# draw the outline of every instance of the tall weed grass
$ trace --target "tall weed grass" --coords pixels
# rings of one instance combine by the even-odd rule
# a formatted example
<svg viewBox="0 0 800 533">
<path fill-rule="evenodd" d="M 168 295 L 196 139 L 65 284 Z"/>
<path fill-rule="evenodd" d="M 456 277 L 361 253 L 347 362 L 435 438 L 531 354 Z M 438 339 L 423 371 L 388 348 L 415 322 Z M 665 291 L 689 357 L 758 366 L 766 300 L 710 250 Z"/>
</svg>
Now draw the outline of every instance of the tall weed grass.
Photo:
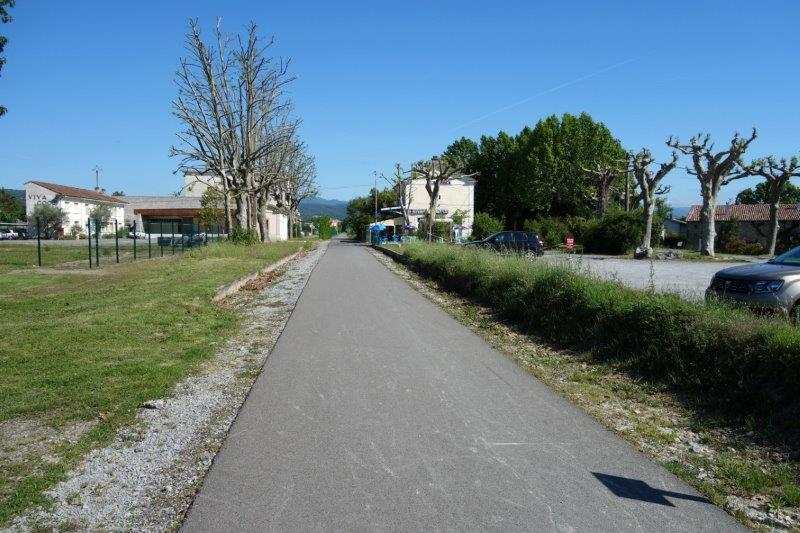
<svg viewBox="0 0 800 533">
<path fill-rule="evenodd" d="M 693 394 L 704 401 L 735 415 L 766 415 L 772 424 L 796 426 L 800 403 L 800 331 L 783 320 L 757 317 L 744 311 L 717 304 L 700 304 L 687 301 L 675 295 L 648 292 L 627 288 L 618 283 L 595 279 L 570 268 L 543 264 L 524 257 L 498 254 L 485 250 L 410 242 L 404 249 L 405 258 L 413 269 L 437 282 L 443 288 L 474 299 L 498 311 L 503 317 L 529 333 L 566 346 L 591 351 L 598 357 L 619 362 L 628 369 L 644 377 Z"/>
</svg>

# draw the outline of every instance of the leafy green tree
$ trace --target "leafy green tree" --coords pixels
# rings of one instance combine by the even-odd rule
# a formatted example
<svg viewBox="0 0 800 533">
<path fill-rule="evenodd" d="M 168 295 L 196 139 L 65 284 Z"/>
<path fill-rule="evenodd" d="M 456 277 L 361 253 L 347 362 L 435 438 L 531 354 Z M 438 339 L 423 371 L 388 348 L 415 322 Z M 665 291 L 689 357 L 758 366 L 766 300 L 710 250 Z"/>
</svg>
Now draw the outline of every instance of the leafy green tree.
<svg viewBox="0 0 800 533">
<path fill-rule="evenodd" d="M 470 173 L 477 170 L 476 166 L 478 161 L 479 153 L 479 148 L 476 142 L 463 136 L 447 147 L 442 156 L 448 158 L 464 173 Z"/>
<path fill-rule="evenodd" d="M 359 240 L 364 240 L 366 237 L 366 228 L 370 223 L 374 222 L 374 196 L 375 188 L 367 195 L 354 198 L 347 204 L 347 213 L 342 225 L 350 234 L 355 236 Z M 397 193 L 389 187 L 383 191 L 379 191 L 377 197 L 378 201 L 379 219 L 381 218 L 380 209 L 387 207 L 392 207 L 397 205 Z"/>
<path fill-rule="evenodd" d="M 627 155 L 620 143 L 604 124 L 584 113 L 578 116 L 567 114 L 560 116 L 552 115 L 541 120 L 532 128 L 526 127 L 518 134 L 513 136 L 501 131 L 495 137 L 485 136 L 481 138 L 476 155 L 470 169 L 478 173 L 475 202 L 476 209 L 504 220 L 508 229 L 520 229 L 525 220 L 539 219 L 554 216 L 589 216 L 596 210 L 596 186 L 582 169 L 602 165 L 609 165 L 626 159 Z M 470 153 L 462 139 L 453 144 L 460 148 L 452 148 L 455 153 Z M 622 176 L 609 185 L 612 191 L 620 188 Z"/>
<path fill-rule="evenodd" d="M 108 205 L 104 204 L 97 204 L 89 211 L 89 215 L 92 220 L 93 225 L 99 221 L 100 228 L 104 228 L 109 222 L 111 217 L 111 209 Z"/>
<path fill-rule="evenodd" d="M 13 222 L 24 219 L 25 215 L 25 209 L 24 207 L 17 197 L 14 196 L 4 189 L 0 188 L 0 222 Z"/>
<path fill-rule="evenodd" d="M 15 6 L 15 0 L 0 0 L 0 22 L 5 23 L 11 22 L 12 18 L 7 10 Z M 8 40 L 4 35 L 0 35 L 0 71 L 1 71 L 6 62 L 5 57 L 1 55 L 3 52 L 7 44 Z M 6 114 L 7 110 L 4 106 L 0 105 L 0 117 Z"/>
<path fill-rule="evenodd" d="M 750 204 L 769 203 L 769 183 L 764 180 L 752 188 L 745 189 L 738 193 L 735 199 L 735 203 L 740 204 Z M 800 187 L 788 182 L 784 186 L 780 199 L 780 204 L 800 204 Z"/>
<path fill-rule="evenodd" d="M 37 218 L 42 237 L 49 239 L 55 237 L 62 229 L 68 218 L 67 213 L 63 210 L 52 204 L 45 202 L 36 204 L 28 219 L 28 224 L 33 228 L 37 228 Z"/>
<path fill-rule="evenodd" d="M 206 228 L 219 228 L 224 227 L 225 219 L 223 196 L 222 192 L 212 187 L 208 187 L 204 192 L 200 200 L 201 208 L 198 213 L 198 219 Z"/>
<path fill-rule="evenodd" d="M 319 215 L 321 216 L 313 217 L 312 221 L 315 227 L 319 238 L 323 240 L 329 240 L 333 235 L 333 229 L 331 223 L 331 217 L 327 215 Z"/>
</svg>

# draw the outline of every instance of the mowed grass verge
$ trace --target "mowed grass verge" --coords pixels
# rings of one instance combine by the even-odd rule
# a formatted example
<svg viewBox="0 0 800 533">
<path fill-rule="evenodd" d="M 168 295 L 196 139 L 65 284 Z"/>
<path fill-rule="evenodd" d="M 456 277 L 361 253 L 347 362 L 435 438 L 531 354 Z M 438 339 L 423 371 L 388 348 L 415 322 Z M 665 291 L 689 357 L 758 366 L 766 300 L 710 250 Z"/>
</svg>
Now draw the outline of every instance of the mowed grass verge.
<svg viewBox="0 0 800 533">
<path fill-rule="evenodd" d="M 165 396 L 175 384 L 209 358 L 236 328 L 239 318 L 235 312 L 210 303 L 218 287 L 314 243 L 306 241 L 291 241 L 246 247 L 222 243 L 196 249 L 171 258 L 116 265 L 90 272 L 41 273 L 34 270 L 9 272 L 0 277 L 0 315 L 3 324 L 0 351 L 0 427 L 17 439 L 14 428 L 37 428 L 24 440 L 33 452 L 10 449 L 15 439 L 0 443 L 0 525 L 29 506 L 46 502 L 41 492 L 64 477 L 69 468 L 90 449 L 108 442 L 119 428 L 132 422 L 137 408 L 145 401 Z M 48 432 L 75 433 L 77 427 L 88 428 L 75 439 L 56 439 L 57 445 L 42 458 L 41 441 Z"/>
</svg>

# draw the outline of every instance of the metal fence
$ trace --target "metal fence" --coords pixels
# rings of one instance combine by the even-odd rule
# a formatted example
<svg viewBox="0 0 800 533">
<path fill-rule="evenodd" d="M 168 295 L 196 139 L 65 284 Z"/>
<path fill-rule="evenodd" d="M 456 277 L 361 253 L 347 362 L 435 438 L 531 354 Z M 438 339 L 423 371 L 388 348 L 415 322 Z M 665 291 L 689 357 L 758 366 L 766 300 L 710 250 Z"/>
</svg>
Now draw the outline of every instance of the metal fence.
<svg viewBox="0 0 800 533">
<path fill-rule="evenodd" d="M 113 239 L 114 243 L 113 254 L 108 253 L 108 247 L 101 255 L 101 240 L 110 241 L 107 237 L 102 240 L 102 231 L 104 227 L 100 219 L 88 219 L 86 225 L 86 233 L 85 258 L 90 268 L 98 268 L 107 263 L 121 263 L 121 250 L 126 259 L 135 261 L 178 254 L 190 249 L 227 239 L 227 235 L 222 225 L 206 225 L 170 222 L 171 224 L 148 225 L 147 231 L 141 231 L 136 222 L 128 229 L 119 226 L 118 222 L 114 221 Z M 35 226 L 38 267 L 43 265 L 42 229 L 41 221 L 37 217 Z M 120 234 L 128 231 L 127 246 L 120 247 Z M 151 233 L 152 228 L 158 228 L 158 233 Z"/>
</svg>

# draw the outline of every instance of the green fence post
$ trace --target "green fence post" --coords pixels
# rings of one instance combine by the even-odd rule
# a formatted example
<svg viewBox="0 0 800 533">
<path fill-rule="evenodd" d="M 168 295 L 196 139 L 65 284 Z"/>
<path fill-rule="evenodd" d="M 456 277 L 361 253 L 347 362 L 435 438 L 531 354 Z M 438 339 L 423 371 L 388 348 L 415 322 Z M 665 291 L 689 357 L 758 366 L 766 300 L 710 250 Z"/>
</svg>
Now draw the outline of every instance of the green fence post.
<svg viewBox="0 0 800 533">
<path fill-rule="evenodd" d="M 36 216 L 37 236 L 37 248 L 38 262 L 38 266 L 41 267 L 42 265 L 41 239 L 40 218 Z"/>
<path fill-rule="evenodd" d="M 100 252 L 99 254 L 100 244 L 100 232 L 101 230 L 100 225 L 100 219 L 95 219 L 95 264 L 99 267 L 100 263 L 99 260 Z"/>
<path fill-rule="evenodd" d="M 174 221 L 171 221 L 171 241 L 172 255 L 176 254 L 175 253 L 175 234 Z"/>
<path fill-rule="evenodd" d="M 147 233 L 148 237 L 148 257 L 149 259 L 152 258 L 151 241 L 151 234 L 149 224 Z"/>
<path fill-rule="evenodd" d="M 87 220 L 87 233 L 88 249 L 89 253 L 88 257 L 89 261 L 89 267 L 91 270 L 92 266 L 92 257 L 91 234 L 91 219 Z"/>
<path fill-rule="evenodd" d="M 134 262 L 137 258 L 137 246 L 136 248 L 137 240 L 137 224 L 135 220 L 133 223 L 133 256 Z"/>
<path fill-rule="evenodd" d="M 115 236 L 115 245 L 116 263 L 119 263 L 119 253 L 118 232 L 118 223 L 116 219 L 114 220 Z"/>
</svg>

